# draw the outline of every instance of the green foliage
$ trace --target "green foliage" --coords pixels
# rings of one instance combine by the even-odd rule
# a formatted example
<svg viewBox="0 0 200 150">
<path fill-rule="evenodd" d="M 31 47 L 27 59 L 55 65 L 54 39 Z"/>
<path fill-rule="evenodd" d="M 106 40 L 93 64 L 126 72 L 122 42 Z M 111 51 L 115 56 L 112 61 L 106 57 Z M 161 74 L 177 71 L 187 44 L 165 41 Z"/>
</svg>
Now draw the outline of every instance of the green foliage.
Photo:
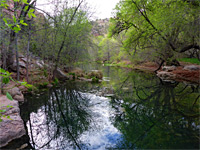
<svg viewBox="0 0 200 150">
<path fill-rule="evenodd" d="M 73 76 L 73 80 L 75 80 L 76 74 L 74 73 L 70 73 L 68 74 Z"/>
<path fill-rule="evenodd" d="M 174 1 L 168 0 L 153 0 L 150 2 L 147 0 L 126 0 L 119 2 L 115 9 L 116 10 L 115 17 L 111 21 L 109 32 L 109 37 L 114 36 L 124 36 L 123 41 L 123 48 L 127 53 L 130 57 L 134 58 L 138 57 L 144 60 L 155 60 L 161 58 L 165 60 L 172 57 L 175 55 L 174 51 L 180 52 L 183 48 L 194 43 L 197 45 L 200 45 L 199 41 L 199 37 L 200 33 L 198 19 L 200 8 L 200 2 L 198 1 L 193 2 L 181 0 Z"/>
<path fill-rule="evenodd" d="M 47 88 L 47 85 L 50 83 L 46 82 L 42 82 L 44 83 L 40 83 L 38 86 L 39 89 Z"/>
<path fill-rule="evenodd" d="M 99 79 L 95 77 L 92 77 L 92 82 L 95 83 L 99 83 Z"/>
<path fill-rule="evenodd" d="M 15 14 L 14 16 L 13 14 L 12 19 L 8 17 L 5 17 L 1 19 L 4 21 L 5 26 L 0 27 L 4 30 L 10 29 L 17 33 L 21 30 L 21 25 L 25 26 L 29 25 L 28 24 L 24 22 L 24 18 L 17 18 Z M 19 2 L 20 5 L 16 6 L 15 9 L 15 10 L 19 11 L 23 11 L 23 10 L 20 9 L 23 7 L 19 6 L 25 4 L 30 4 L 26 1 L 28 0 L 14 0 L 14 2 Z M 8 9 L 8 5 L 6 0 L 1 0 L 0 3 L 0 9 Z M 27 13 L 28 13 L 29 18 L 33 17 L 37 17 L 36 16 L 34 13 L 34 9 L 30 9 Z M 24 11 L 25 11 L 27 11 L 28 7 L 29 6 L 26 6 Z M 14 13 L 16 13 L 15 11 Z"/>
<path fill-rule="evenodd" d="M 35 35 L 36 36 L 32 37 L 31 47 L 31 52 L 35 55 L 42 57 L 44 57 L 54 62 L 59 61 L 59 65 L 72 64 L 78 61 L 82 61 L 89 58 L 88 47 L 89 47 L 91 42 L 90 35 L 91 29 L 92 27 L 88 19 L 87 13 L 86 11 L 79 8 L 74 16 L 74 19 L 70 20 L 75 10 L 75 7 L 68 7 L 67 5 L 63 5 L 62 7 L 62 11 L 60 11 L 53 16 L 51 17 L 47 16 L 46 19 L 42 20 L 43 24 L 37 23 L 35 23 L 35 28 L 41 28 L 41 24 L 42 25 L 46 26 L 40 30 L 35 29 L 34 33 Z M 57 57 L 59 53 L 60 50 L 60 55 L 59 60 L 55 57 Z"/>
<path fill-rule="evenodd" d="M 52 83 L 54 85 L 58 85 L 59 83 L 59 81 L 56 77 Z"/>
<path fill-rule="evenodd" d="M 12 96 L 7 92 L 6 95 L 9 100 L 13 100 Z"/>
<path fill-rule="evenodd" d="M 179 58 L 178 60 L 182 62 L 188 62 L 193 64 L 197 64 L 200 65 L 200 61 L 196 58 Z"/>
<path fill-rule="evenodd" d="M 48 73 L 46 69 L 44 69 L 43 72 L 45 77 L 48 77 Z"/>
<path fill-rule="evenodd" d="M 69 75 L 75 76 L 75 73 L 69 73 Z"/>
</svg>

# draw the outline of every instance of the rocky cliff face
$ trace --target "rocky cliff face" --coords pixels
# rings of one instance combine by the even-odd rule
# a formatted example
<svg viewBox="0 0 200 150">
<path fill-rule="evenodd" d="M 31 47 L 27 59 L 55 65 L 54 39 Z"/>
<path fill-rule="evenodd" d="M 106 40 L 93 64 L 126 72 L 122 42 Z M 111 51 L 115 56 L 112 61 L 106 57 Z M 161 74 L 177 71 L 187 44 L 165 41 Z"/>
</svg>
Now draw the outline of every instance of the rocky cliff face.
<svg viewBox="0 0 200 150">
<path fill-rule="evenodd" d="M 94 36 L 98 36 L 106 34 L 108 29 L 109 23 L 109 19 L 99 19 L 95 21 L 92 21 L 91 23 L 93 27 L 92 29 L 92 33 Z"/>
</svg>

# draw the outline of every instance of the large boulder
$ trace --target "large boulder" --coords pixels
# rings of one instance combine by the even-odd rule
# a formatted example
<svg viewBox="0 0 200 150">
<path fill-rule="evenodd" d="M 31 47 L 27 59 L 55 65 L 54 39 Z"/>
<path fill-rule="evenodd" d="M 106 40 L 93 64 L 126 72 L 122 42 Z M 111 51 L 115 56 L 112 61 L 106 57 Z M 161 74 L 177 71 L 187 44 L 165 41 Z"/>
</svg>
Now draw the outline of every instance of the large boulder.
<svg viewBox="0 0 200 150">
<path fill-rule="evenodd" d="M 55 70 L 54 69 L 54 74 L 55 78 L 59 79 L 60 80 L 68 80 L 69 78 L 64 72 L 59 69 Z"/>
<path fill-rule="evenodd" d="M 10 142 L 21 137 L 26 134 L 25 128 L 24 127 L 24 123 L 20 116 L 20 110 L 19 108 L 18 101 L 14 100 L 8 100 L 6 96 L 0 96 L 0 108 L 1 110 L 5 110 L 6 111 L 1 114 L 5 115 L 10 117 L 8 118 L 1 118 L 2 120 L 0 123 L 0 148 L 5 146 Z M 13 107 L 7 107 L 9 105 Z"/>
<path fill-rule="evenodd" d="M 10 67 L 13 71 L 17 71 L 17 64 L 16 59 L 14 62 Z M 26 63 L 25 65 L 24 61 L 19 61 L 19 67 L 22 68 L 26 68 Z"/>
<path fill-rule="evenodd" d="M 6 86 L 5 88 L 4 86 L 3 93 L 4 94 L 8 93 L 7 92 L 13 97 L 17 95 L 21 95 L 21 92 L 18 87 L 14 87 Z"/>
</svg>

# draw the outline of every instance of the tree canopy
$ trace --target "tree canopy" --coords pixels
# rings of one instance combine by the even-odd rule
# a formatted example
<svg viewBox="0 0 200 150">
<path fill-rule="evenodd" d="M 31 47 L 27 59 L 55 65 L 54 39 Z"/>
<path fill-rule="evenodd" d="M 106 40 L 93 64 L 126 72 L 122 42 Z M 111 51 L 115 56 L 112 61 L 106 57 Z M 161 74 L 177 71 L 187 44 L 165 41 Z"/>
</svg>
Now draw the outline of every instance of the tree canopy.
<svg viewBox="0 0 200 150">
<path fill-rule="evenodd" d="M 166 61 L 174 57 L 174 54 L 178 53 L 182 53 L 190 50 L 195 51 L 198 55 L 199 47 L 200 30 L 199 20 L 200 2 L 197 0 L 195 1 L 175 0 L 124 0 L 119 2 L 115 9 L 116 13 L 115 17 L 111 19 L 110 36 L 124 34 L 127 36 L 124 40 L 124 47 L 128 51 L 134 55 L 137 51 L 137 56 L 141 54 L 147 57 L 151 54 L 152 59 L 161 59 Z"/>
</svg>

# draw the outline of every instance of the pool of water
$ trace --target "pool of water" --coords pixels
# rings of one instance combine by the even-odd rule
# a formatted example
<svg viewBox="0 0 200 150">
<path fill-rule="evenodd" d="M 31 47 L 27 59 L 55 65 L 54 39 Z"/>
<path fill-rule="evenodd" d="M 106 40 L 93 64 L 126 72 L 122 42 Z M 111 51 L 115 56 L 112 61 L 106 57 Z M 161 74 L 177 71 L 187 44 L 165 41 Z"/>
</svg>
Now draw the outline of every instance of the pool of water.
<svg viewBox="0 0 200 150">
<path fill-rule="evenodd" d="M 69 81 L 57 87 L 42 91 L 33 95 L 27 94 L 25 97 L 27 102 L 21 105 L 21 114 L 26 126 L 29 146 L 30 148 L 41 149 L 96 149 L 100 150 L 109 149 L 199 149 L 199 133 L 200 129 L 199 114 L 199 105 L 200 101 L 199 94 L 199 85 L 184 83 L 173 82 L 169 83 L 163 82 L 154 75 L 120 68 L 99 66 L 89 68 L 102 70 L 104 75 L 104 81 L 99 84 L 84 82 Z"/>
</svg>

